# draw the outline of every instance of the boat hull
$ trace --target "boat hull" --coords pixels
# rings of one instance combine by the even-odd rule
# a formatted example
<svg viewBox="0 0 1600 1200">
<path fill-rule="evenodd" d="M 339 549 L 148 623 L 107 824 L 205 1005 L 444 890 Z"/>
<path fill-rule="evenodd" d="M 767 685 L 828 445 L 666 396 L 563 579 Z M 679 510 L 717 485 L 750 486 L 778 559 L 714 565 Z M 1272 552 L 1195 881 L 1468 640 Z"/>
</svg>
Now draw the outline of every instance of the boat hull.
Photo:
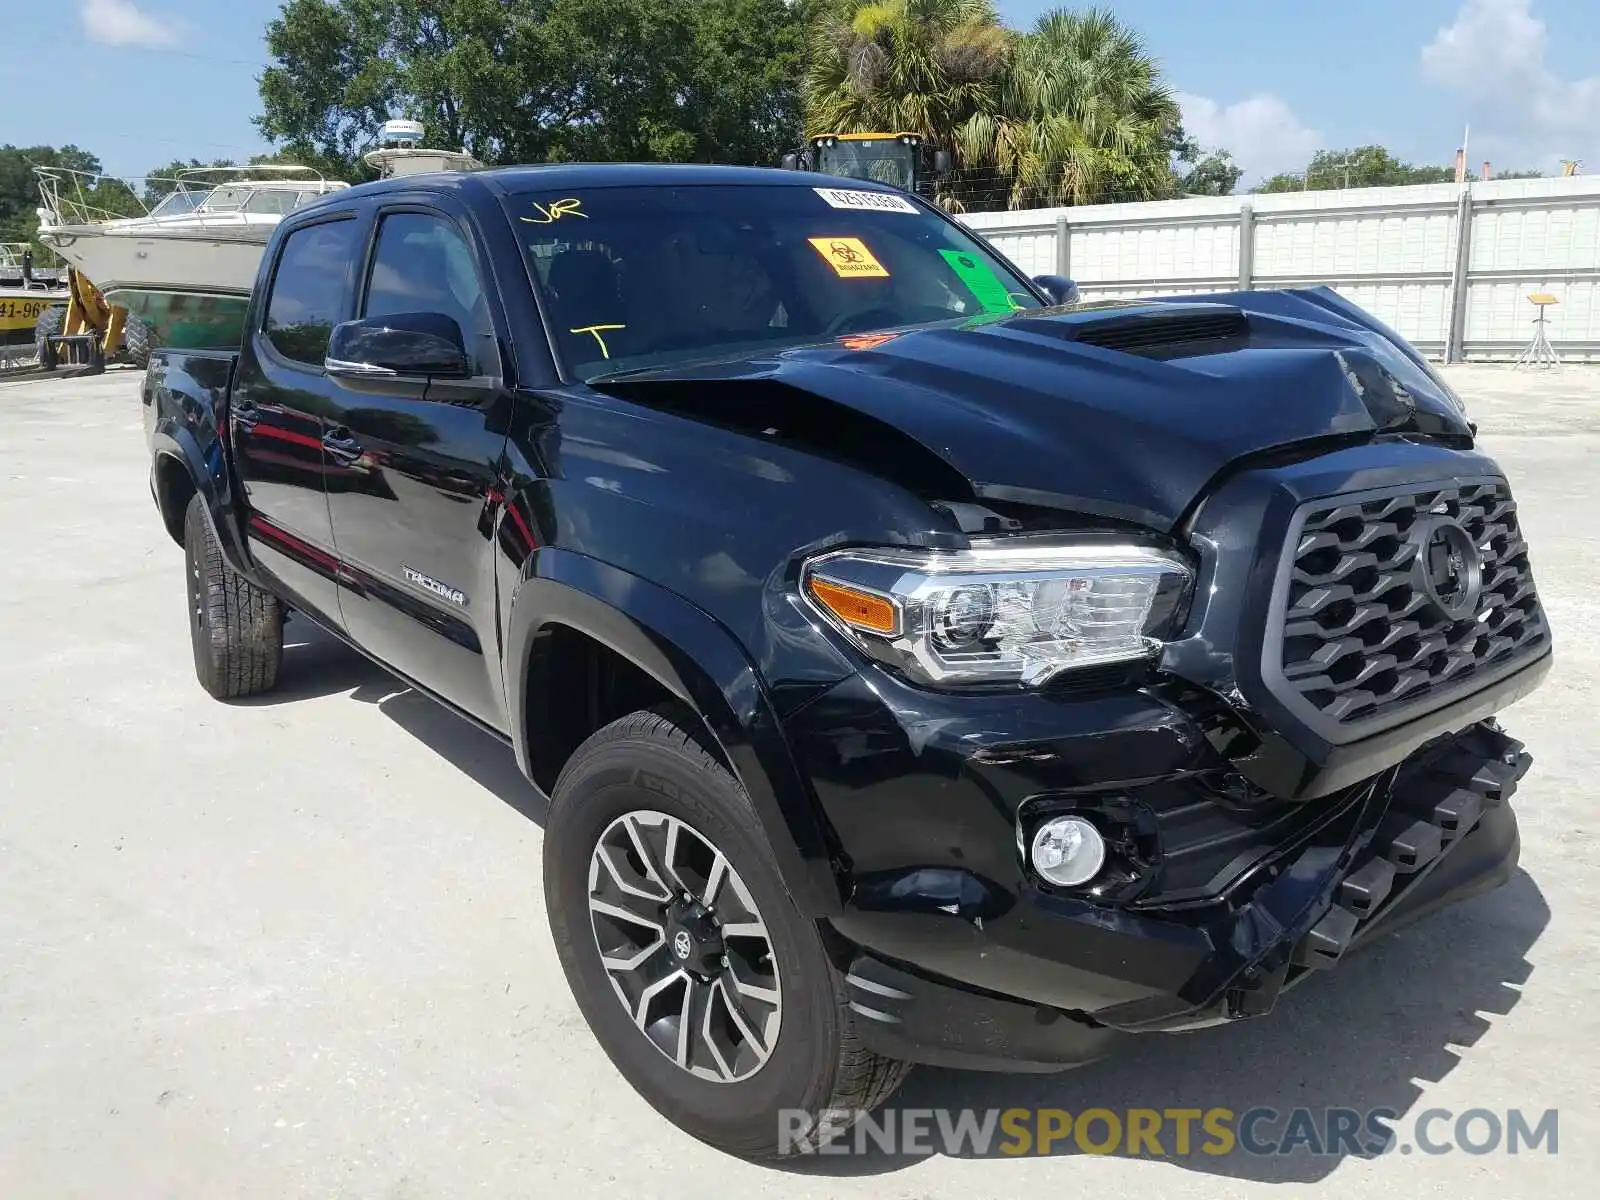
<svg viewBox="0 0 1600 1200">
<path fill-rule="evenodd" d="M 65 231 L 51 231 L 50 245 L 108 296 L 117 290 L 187 292 L 247 296 L 252 287 L 271 229 L 264 227 L 235 238 L 166 233 L 159 236 L 95 233 L 73 236 Z"/>
<path fill-rule="evenodd" d="M 165 231 L 160 235 L 51 230 L 50 245 L 97 287 L 109 303 L 125 308 L 150 328 L 155 344 L 186 349 L 237 346 L 242 336 L 246 307 L 272 226 L 239 230 L 238 236 L 223 237 Z"/>
<path fill-rule="evenodd" d="M 154 344 L 179 349 L 237 348 L 242 341 L 249 300 L 248 295 L 205 293 L 190 291 L 163 291 L 120 287 L 104 294 L 110 303 L 124 307 L 151 329 Z"/>
</svg>

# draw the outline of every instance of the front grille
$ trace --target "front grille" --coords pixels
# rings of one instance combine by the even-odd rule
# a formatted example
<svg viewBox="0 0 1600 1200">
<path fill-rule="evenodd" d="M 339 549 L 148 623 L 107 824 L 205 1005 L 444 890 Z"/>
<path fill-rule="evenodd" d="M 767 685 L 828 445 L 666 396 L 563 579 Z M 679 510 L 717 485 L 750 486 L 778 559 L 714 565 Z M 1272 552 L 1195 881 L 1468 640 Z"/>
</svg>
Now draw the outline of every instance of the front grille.
<svg viewBox="0 0 1600 1200">
<path fill-rule="evenodd" d="M 1282 627 L 1281 642 L 1267 647 L 1269 685 L 1294 709 L 1339 727 L 1383 727 L 1401 722 L 1408 710 L 1431 708 L 1491 682 L 1521 661 L 1539 657 L 1549 646 L 1549 632 L 1535 588 L 1514 501 L 1504 480 L 1485 479 L 1319 500 L 1301 509 L 1290 531 L 1291 543 L 1278 593 Z M 1482 560 L 1482 593 L 1474 611 L 1453 619 L 1424 583 L 1418 549 L 1435 517 L 1463 527 Z M 1450 605 L 1451 588 L 1434 585 Z M 1436 562 L 1442 553 L 1437 540 L 1431 553 Z"/>
</svg>

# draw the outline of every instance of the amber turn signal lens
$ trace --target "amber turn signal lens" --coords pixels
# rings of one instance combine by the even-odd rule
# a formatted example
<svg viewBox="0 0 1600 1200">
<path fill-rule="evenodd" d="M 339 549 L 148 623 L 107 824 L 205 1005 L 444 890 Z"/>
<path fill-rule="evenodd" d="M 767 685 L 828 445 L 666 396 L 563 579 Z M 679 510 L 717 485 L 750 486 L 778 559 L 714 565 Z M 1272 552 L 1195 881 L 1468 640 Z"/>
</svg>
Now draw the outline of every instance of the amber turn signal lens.
<svg viewBox="0 0 1600 1200">
<path fill-rule="evenodd" d="M 821 579 L 813 577 L 808 580 L 807 586 L 813 599 L 824 608 L 852 627 L 877 634 L 893 635 L 897 628 L 897 614 L 895 606 L 884 598 Z"/>
</svg>

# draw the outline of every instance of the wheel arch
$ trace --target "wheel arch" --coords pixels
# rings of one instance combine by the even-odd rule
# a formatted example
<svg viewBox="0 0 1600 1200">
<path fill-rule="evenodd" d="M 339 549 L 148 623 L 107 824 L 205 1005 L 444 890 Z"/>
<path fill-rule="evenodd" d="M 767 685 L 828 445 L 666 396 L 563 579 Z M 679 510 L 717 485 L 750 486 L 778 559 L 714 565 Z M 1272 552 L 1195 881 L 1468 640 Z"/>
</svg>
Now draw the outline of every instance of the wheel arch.
<svg viewBox="0 0 1600 1200">
<path fill-rule="evenodd" d="M 548 793 L 575 744 L 576 731 L 587 733 L 634 708 L 673 704 L 691 713 L 706 748 L 729 768 L 746 792 L 776 856 L 786 887 L 806 913 L 821 917 L 841 911 L 841 893 L 831 838 L 815 801 L 795 765 L 775 711 L 753 664 L 730 632 L 678 595 L 588 557 L 550 547 L 536 554 L 538 575 L 524 576 L 511 602 L 505 645 L 510 729 L 519 767 Z M 574 674 L 599 669 L 605 676 Z"/>
<path fill-rule="evenodd" d="M 151 464 L 151 492 L 165 529 L 179 546 L 183 541 L 183 517 L 190 499 L 198 493 L 205 504 L 224 556 L 235 570 L 253 580 L 255 576 L 236 523 L 230 517 L 233 511 L 230 482 L 219 442 L 214 444 L 211 467 L 193 430 L 169 418 L 159 418 L 150 434 Z"/>
</svg>

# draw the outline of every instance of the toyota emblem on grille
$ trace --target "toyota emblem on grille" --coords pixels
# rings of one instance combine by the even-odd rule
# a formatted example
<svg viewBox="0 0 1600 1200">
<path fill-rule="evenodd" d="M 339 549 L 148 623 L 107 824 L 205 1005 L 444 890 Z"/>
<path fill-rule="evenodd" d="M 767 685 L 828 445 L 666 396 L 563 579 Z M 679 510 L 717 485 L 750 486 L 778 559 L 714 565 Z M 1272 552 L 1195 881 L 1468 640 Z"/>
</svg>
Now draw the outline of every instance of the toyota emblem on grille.
<svg viewBox="0 0 1600 1200">
<path fill-rule="evenodd" d="M 1448 516 L 1431 515 L 1416 523 L 1410 539 L 1416 550 L 1413 573 L 1416 586 L 1450 620 L 1465 620 L 1476 615 L 1483 588 L 1483 565 L 1480 551 L 1471 536 L 1461 524 Z"/>
</svg>

